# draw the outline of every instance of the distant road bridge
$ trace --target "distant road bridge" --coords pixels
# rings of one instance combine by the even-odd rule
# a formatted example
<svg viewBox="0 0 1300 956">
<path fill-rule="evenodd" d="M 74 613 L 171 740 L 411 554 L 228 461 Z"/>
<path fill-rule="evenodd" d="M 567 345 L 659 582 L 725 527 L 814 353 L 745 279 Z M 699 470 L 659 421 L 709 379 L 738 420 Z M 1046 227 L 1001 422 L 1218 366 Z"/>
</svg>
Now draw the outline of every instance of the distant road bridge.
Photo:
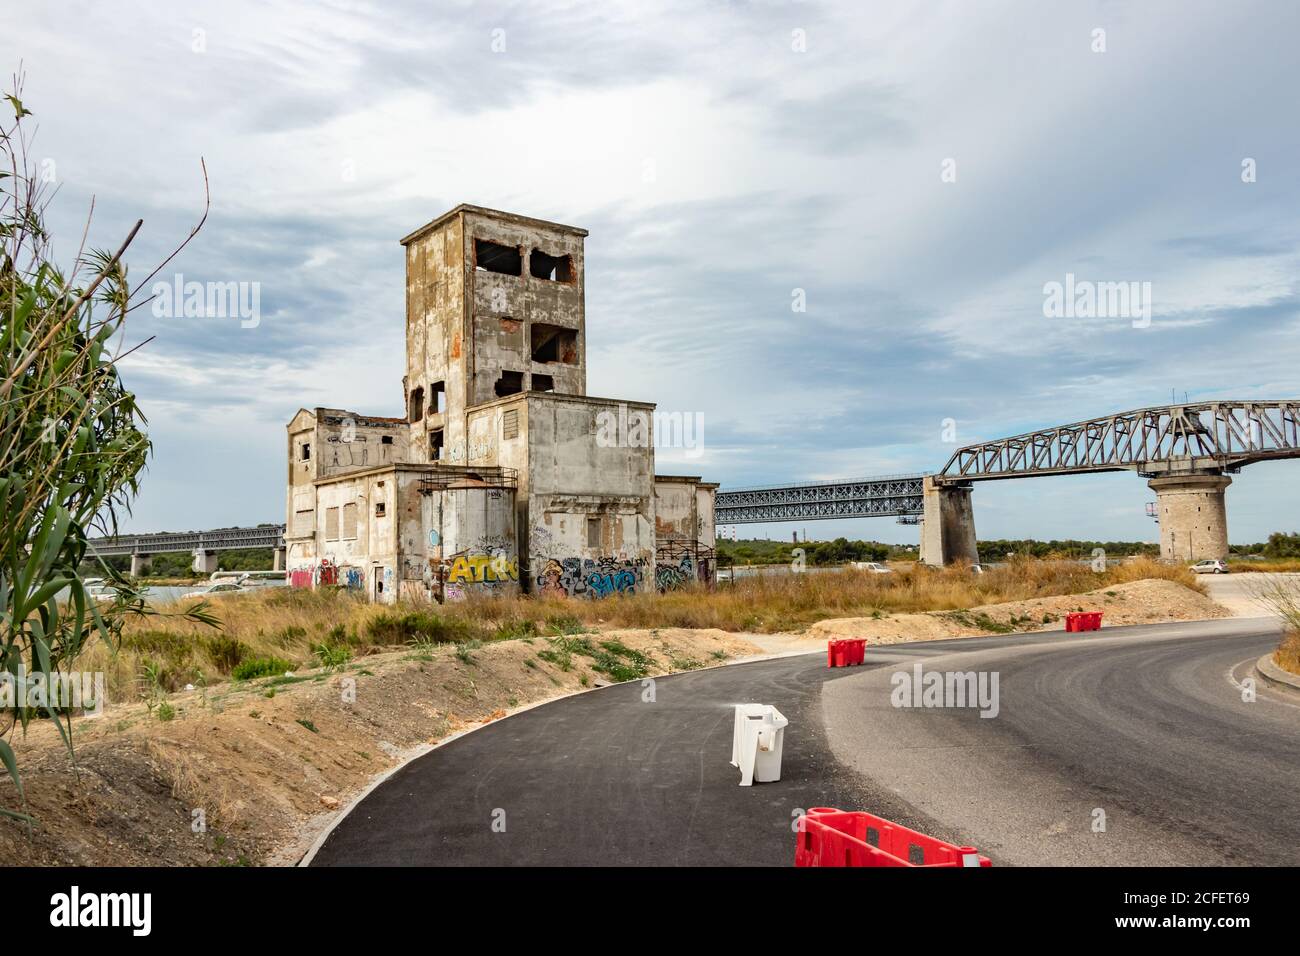
<svg viewBox="0 0 1300 956">
<path fill-rule="evenodd" d="M 919 516 L 922 512 L 923 474 L 911 474 L 848 480 L 766 486 L 717 492 L 715 507 L 715 522 L 724 525 L 778 521 L 883 516 Z"/>
<path fill-rule="evenodd" d="M 216 552 L 228 550 L 265 548 L 274 550 L 276 571 L 284 568 L 284 525 L 265 524 L 252 527 L 228 528 L 197 532 L 170 532 L 147 534 L 135 534 L 96 538 L 89 541 L 90 549 L 100 557 L 132 555 L 131 574 L 136 575 L 144 573 L 148 566 L 150 556 L 159 553 L 190 551 L 194 556 L 194 571 L 210 572 L 217 569 Z"/>
</svg>

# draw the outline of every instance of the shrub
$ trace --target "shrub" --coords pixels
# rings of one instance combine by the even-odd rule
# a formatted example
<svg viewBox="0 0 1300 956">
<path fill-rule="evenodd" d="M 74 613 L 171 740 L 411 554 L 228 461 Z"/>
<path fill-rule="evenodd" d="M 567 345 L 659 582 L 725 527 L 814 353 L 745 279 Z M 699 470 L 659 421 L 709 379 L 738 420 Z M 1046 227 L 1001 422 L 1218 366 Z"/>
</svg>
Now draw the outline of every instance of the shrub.
<svg viewBox="0 0 1300 956">
<path fill-rule="evenodd" d="M 219 635 L 206 640 L 205 647 L 209 659 L 222 673 L 230 673 L 238 666 L 249 653 L 249 648 L 239 640 L 225 635 Z"/>
<path fill-rule="evenodd" d="M 322 644 L 313 644 L 311 649 L 321 666 L 331 668 L 344 666 L 351 658 L 351 651 L 346 645 L 340 644 L 320 643 Z"/>
<path fill-rule="evenodd" d="M 433 611 L 414 610 L 403 612 L 384 612 L 373 617 L 366 623 L 366 635 L 377 643 L 394 645 L 414 642 L 453 643 L 468 641 L 479 637 L 483 625 L 464 619 L 446 617 Z"/>
<path fill-rule="evenodd" d="M 281 675 L 293 668 L 291 662 L 275 657 L 261 657 L 248 660 L 241 663 L 232 670 L 231 675 L 235 680 L 249 680 L 264 677 Z"/>
</svg>

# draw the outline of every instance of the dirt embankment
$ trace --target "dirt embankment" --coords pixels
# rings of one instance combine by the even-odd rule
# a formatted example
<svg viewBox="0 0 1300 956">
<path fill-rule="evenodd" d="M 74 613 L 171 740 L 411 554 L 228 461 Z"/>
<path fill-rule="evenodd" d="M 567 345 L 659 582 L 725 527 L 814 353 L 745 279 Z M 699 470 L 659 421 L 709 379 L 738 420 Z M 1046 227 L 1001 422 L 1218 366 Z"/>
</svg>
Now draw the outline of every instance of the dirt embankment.
<svg viewBox="0 0 1300 956">
<path fill-rule="evenodd" d="M 982 636 L 1000 633 L 1063 630 L 1066 613 L 1103 611 L 1105 625 L 1128 625 L 1228 617 L 1230 612 L 1207 597 L 1168 580 L 1144 580 L 1119 584 L 1082 594 L 1054 596 L 981 606 L 963 610 L 880 615 L 871 617 L 829 619 L 810 626 L 804 634 L 779 636 L 772 640 L 753 638 L 768 650 L 790 650 L 804 645 L 815 646 L 830 638 L 865 637 L 873 645 Z"/>
<path fill-rule="evenodd" d="M 615 667 L 623 679 L 640 672 L 653 676 L 757 654 L 760 649 L 738 636 L 719 631 L 660 629 L 578 635 L 555 642 L 540 638 L 501 641 L 472 649 L 449 646 L 375 654 L 333 671 L 311 671 L 171 695 L 175 718 L 162 722 L 141 704 L 107 709 L 102 716 L 75 722 L 76 773 L 55 728 L 41 723 L 11 736 L 22 772 L 32 826 L 0 819 L 0 859 L 26 865 L 251 865 L 295 862 L 352 796 L 415 750 L 518 708 L 612 681 L 594 666 Z M 17 809 L 22 803 L 7 776 L 0 785 L 0 805 Z M 619 651 L 611 655 L 602 645 L 612 642 Z"/>
</svg>

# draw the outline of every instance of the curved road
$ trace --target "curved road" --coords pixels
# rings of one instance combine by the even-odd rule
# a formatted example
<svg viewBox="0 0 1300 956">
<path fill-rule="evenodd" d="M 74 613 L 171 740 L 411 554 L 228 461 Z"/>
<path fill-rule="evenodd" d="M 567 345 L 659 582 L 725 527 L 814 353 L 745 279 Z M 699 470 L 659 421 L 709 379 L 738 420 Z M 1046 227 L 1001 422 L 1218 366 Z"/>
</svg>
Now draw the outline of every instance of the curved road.
<svg viewBox="0 0 1300 956">
<path fill-rule="evenodd" d="M 311 860 L 316 865 L 790 865 L 794 814 L 813 805 L 866 809 L 958 843 L 975 845 L 1000 864 L 1300 864 L 1300 696 L 1260 687 L 1256 702 L 1242 702 L 1241 684 L 1254 660 L 1277 644 L 1277 624 L 1268 619 L 1231 620 L 1107 629 L 1095 635 L 1035 634 L 890 646 L 870 653 L 866 667 L 830 670 L 818 653 L 657 678 L 654 702 L 644 702 L 641 683 L 622 684 L 537 707 L 468 734 L 407 764 L 363 799 L 333 830 Z M 742 789 L 729 762 L 734 702 L 774 703 L 787 717 L 782 781 Z M 982 719 L 976 709 L 892 707 L 893 676 L 920 662 L 925 670 L 997 673 L 998 716 Z"/>
</svg>

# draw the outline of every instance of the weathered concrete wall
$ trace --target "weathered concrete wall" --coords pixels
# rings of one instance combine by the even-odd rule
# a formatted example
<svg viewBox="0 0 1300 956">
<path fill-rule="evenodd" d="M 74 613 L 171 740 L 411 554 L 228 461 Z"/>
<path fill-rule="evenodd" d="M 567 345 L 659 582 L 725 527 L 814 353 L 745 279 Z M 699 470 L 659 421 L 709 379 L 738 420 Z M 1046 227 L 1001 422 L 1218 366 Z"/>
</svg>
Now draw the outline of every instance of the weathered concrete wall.
<svg viewBox="0 0 1300 956">
<path fill-rule="evenodd" d="M 375 600 L 390 602 L 397 600 L 398 540 L 392 515 L 394 470 L 386 469 L 316 484 L 314 548 L 300 548 L 297 541 L 289 543 L 288 568 L 291 583 L 297 586 L 336 585 L 362 591 Z M 383 504 L 382 514 L 378 513 L 377 504 Z"/>
<path fill-rule="evenodd" d="M 1156 493 L 1161 542 L 1161 557 L 1167 560 L 1194 561 L 1226 558 L 1229 550 L 1225 498 L 1225 490 L 1231 483 L 1231 477 L 1221 475 L 1194 475 L 1156 478 L 1149 481 L 1148 486 Z"/>
<path fill-rule="evenodd" d="M 594 597 L 652 589 L 655 551 L 654 520 L 654 447 L 650 430 L 653 405 L 589 398 L 530 394 L 527 421 L 528 462 L 527 499 L 527 582 L 539 593 Z M 647 439 L 643 443 L 637 430 L 610 443 L 596 440 L 603 414 L 614 418 L 644 416 Z"/>
<path fill-rule="evenodd" d="M 501 397 L 497 390 L 501 370 L 523 373 L 522 390 L 544 390 L 534 377 L 549 376 L 557 393 L 582 395 L 586 392 L 584 231 L 509 215 L 466 212 L 463 238 L 466 282 L 471 291 L 470 304 L 474 343 L 474 367 L 468 404 L 480 404 Z M 506 275 L 477 267 L 475 239 L 491 241 L 519 251 L 522 275 Z M 533 361 L 533 342 L 546 339 L 548 329 L 571 330 L 573 341 L 556 350 L 552 361 Z M 531 275 L 534 254 L 568 258 L 568 277 L 552 279 Z"/>
<path fill-rule="evenodd" d="M 921 534 L 920 561 L 932 565 L 942 565 L 960 562 L 979 563 L 970 485 L 937 485 L 931 477 L 925 477 L 923 484 L 923 516 Z"/>
<path fill-rule="evenodd" d="M 405 405 L 411 433 L 411 461 L 430 461 L 430 432 L 442 429 L 444 449 L 464 444 L 464 411 L 468 403 L 466 356 L 469 334 L 465 294 L 464 225 L 460 215 L 443 216 L 433 228 L 403 240 L 406 250 L 407 313 L 406 318 L 407 363 Z M 434 383 L 443 383 L 445 411 L 438 413 Z M 421 394 L 422 414 L 413 415 L 412 395 Z"/>
<path fill-rule="evenodd" d="M 703 482 L 696 476 L 661 476 L 655 476 L 656 587 L 662 592 L 692 581 L 708 583 L 715 579 L 715 533 L 713 513 L 717 484 Z"/>
<path fill-rule="evenodd" d="M 360 472 L 405 461 L 409 453 L 409 428 L 399 419 L 365 416 L 345 410 L 318 407 L 314 411 L 300 410 L 288 424 L 288 488 L 286 506 L 286 560 L 289 568 L 302 567 L 317 561 L 323 554 L 319 547 L 318 527 L 323 519 L 317 512 L 317 491 L 313 482 L 354 472 Z"/>
<path fill-rule="evenodd" d="M 465 482 L 424 496 L 423 509 L 430 596 L 441 601 L 463 600 L 473 594 L 506 596 L 520 593 L 520 582 L 516 527 L 514 489 Z"/>
</svg>

